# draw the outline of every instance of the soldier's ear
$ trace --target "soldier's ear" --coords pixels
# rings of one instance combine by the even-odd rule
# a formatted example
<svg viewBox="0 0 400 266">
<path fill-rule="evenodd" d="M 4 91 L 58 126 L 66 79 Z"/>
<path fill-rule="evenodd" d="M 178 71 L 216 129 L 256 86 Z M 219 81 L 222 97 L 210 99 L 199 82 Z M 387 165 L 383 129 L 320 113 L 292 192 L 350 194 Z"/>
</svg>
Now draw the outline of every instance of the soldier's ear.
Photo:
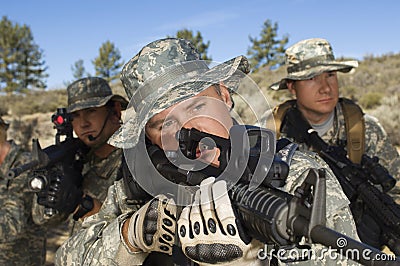
<svg viewBox="0 0 400 266">
<path fill-rule="evenodd" d="M 231 110 L 233 106 L 233 102 L 228 88 L 226 87 L 222 81 L 219 84 L 219 89 L 222 100 L 224 101 L 227 106 L 229 111 Z"/>
<path fill-rule="evenodd" d="M 115 101 L 113 106 L 112 113 L 113 117 L 115 117 L 116 121 L 120 121 L 121 119 L 121 112 L 122 110 L 121 103 L 117 101 Z"/>
<path fill-rule="evenodd" d="M 292 95 L 296 95 L 295 85 L 295 81 L 291 80 L 287 80 L 286 83 L 287 87 L 289 91 Z"/>
</svg>

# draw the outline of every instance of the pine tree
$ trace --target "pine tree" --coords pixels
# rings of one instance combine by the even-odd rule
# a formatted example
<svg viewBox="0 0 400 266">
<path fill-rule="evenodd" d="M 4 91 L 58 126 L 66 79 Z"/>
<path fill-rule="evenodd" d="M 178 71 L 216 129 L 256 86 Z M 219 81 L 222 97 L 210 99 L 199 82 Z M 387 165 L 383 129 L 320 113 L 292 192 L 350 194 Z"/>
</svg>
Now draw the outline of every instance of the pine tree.
<svg viewBox="0 0 400 266">
<path fill-rule="evenodd" d="M 188 40 L 192 42 L 195 46 L 199 53 L 202 60 L 212 60 L 211 56 L 207 56 L 209 45 L 210 47 L 210 41 L 208 41 L 205 44 L 203 38 L 199 30 L 194 37 L 192 30 L 184 29 L 182 29 L 176 33 L 176 38 L 180 38 Z M 170 37 L 172 36 L 168 36 L 166 37 Z"/>
<path fill-rule="evenodd" d="M 99 49 L 99 56 L 92 61 L 94 66 L 96 75 L 105 79 L 110 82 L 119 78 L 120 68 L 123 66 L 124 62 L 119 60 L 121 60 L 121 56 L 119 51 L 112 42 L 106 40 Z"/>
<path fill-rule="evenodd" d="M 86 75 L 89 76 L 89 74 L 85 74 L 85 72 L 84 61 L 82 59 L 78 59 L 71 67 L 71 68 L 73 75 L 74 79 L 77 80 L 82 78 Z"/>
<path fill-rule="evenodd" d="M 252 45 L 248 50 L 248 54 L 250 61 L 252 67 L 256 70 L 262 67 L 269 66 L 272 68 L 284 64 L 284 59 L 285 45 L 288 43 L 289 39 L 287 35 L 283 36 L 282 39 L 278 39 L 278 24 L 276 23 L 272 24 L 271 20 L 265 20 L 262 30 L 260 34 L 260 39 L 249 36 L 250 41 Z"/>
<path fill-rule="evenodd" d="M 0 22 L 0 91 L 6 92 L 10 94 L 14 92 L 21 93 L 25 93 L 29 90 L 35 88 L 45 89 L 46 87 L 44 80 L 48 75 L 46 72 L 47 68 L 43 59 L 43 52 L 35 42 L 30 29 L 27 25 L 20 25 L 17 23 L 12 23 L 5 15 Z"/>
</svg>

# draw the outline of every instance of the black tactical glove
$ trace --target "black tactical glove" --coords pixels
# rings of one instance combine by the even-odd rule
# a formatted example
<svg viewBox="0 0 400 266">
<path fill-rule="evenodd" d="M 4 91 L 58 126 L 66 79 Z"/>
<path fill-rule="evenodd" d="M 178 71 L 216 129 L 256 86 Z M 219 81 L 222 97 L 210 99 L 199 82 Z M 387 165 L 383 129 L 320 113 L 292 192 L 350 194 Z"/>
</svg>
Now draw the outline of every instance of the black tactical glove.
<svg viewBox="0 0 400 266">
<path fill-rule="evenodd" d="M 82 180 L 81 167 L 79 167 L 73 163 L 64 162 L 61 167 L 62 171 L 54 171 L 49 179 L 47 186 L 42 190 L 37 193 L 38 199 L 38 204 L 42 205 L 49 209 L 54 209 L 61 213 L 68 214 L 73 213 L 81 201 L 83 196 L 82 186 L 81 188 Z"/>
</svg>

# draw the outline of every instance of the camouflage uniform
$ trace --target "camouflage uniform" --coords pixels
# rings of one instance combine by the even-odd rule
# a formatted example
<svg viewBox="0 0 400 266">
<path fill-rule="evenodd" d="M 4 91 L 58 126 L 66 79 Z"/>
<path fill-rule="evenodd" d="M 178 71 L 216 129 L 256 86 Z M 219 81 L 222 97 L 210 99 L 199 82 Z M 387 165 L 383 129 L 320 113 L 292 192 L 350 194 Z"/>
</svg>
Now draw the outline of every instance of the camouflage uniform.
<svg viewBox="0 0 400 266">
<path fill-rule="evenodd" d="M 301 41 L 288 48 L 285 53 L 288 76 L 278 82 L 271 85 L 270 88 L 276 90 L 287 89 L 287 80 L 306 80 L 327 71 L 335 71 L 348 72 L 353 68 L 358 66 L 357 61 L 336 61 L 334 57 L 331 45 L 325 40 L 316 38 Z M 365 127 L 365 153 L 371 157 L 377 156 L 381 164 L 386 167 L 391 175 L 398 180 L 400 180 L 400 158 L 396 149 L 391 143 L 384 129 L 375 117 L 366 114 L 364 115 Z M 338 103 L 335 107 L 333 124 L 329 130 L 320 137 L 330 145 L 339 145 L 346 142 L 345 118 L 340 104 Z M 390 191 L 390 195 L 400 204 L 400 182 L 398 182 L 396 187 Z M 270 121 L 272 113 L 268 113 L 264 119 Z M 308 149 L 305 144 L 300 144 L 302 150 Z M 287 136 L 281 132 L 283 137 Z"/>
<path fill-rule="evenodd" d="M 369 157 L 377 156 L 380 162 L 398 181 L 400 177 L 400 158 L 396 148 L 392 145 L 385 131 L 376 118 L 366 114 L 364 115 L 365 127 L 365 152 Z M 323 135 L 321 137 L 327 144 L 336 146 L 340 143 L 346 143 L 346 138 L 345 121 L 340 103 L 339 105 L 338 103 L 335 109 L 334 125 Z M 390 195 L 400 204 L 400 182 L 397 182 L 397 186 L 390 191 Z M 300 145 L 301 150 L 307 150 L 309 149 L 304 143 Z M 282 137 L 286 137 L 284 133 L 282 133 Z"/>
<path fill-rule="evenodd" d="M 33 199 L 33 194 L 28 188 L 28 179 L 26 173 L 20 175 L 11 180 L 8 179 L 7 174 L 10 169 L 21 165 L 31 161 L 30 154 L 21 151 L 20 147 L 11 141 L 11 148 L 0 167 L 0 185 L 1 193 L 0 199 L 1 203 L 0 218 L 0 265 L 44 265 L 45 261 L 45 257 L 46 231 L 44 227 L 34 224 L 31 215 Z"/>
<path fill-rule="evenodd" d="M 83 167 L 82 174 L 83 179 L 82 184 L 83 193 L 92 197 L 98 200 L 102 203 L 106 199 L 108 187 L 116 180 L 121 177 L 121 167 L 123 155 L 122 149 L 115 149 L 105 158 L 100 158 L 94 154 L 94 150 L 98 147 L 93 147 L 87 154 L 84 159 L 85 163 Z M 68 106 L 67 111 L 70 113 L 80 110 L 93 107 L 100 107 L 105 105 L 111 100 L 121 102 L 122 109 L 126 108 L 127 102 L 122 96 L 113 94 L 110 87 L 104 79 L 93 77 L 78 80 L 70 85 L 67 90 L 68 92 Z M 65 215 L 55 215 L 49 218 L 44 215 L 44 207 L 35 203 L 34 216 L 35 223 L 62 226 L 62 235 L 72 235 L 80 229 L 82 222 L 81 220 L 75 221 L 70 217 L 65 217 Z"/>
<path fill-rule="evenodd" d="M 234 90 L 238 82 L 237 77 L 248 69 L 247 58 L 239 57 L 210 69 L 201 65 L 199 61 L 199 56 L 192 44 L 185 40 L 179 39 L 164 39 L 153 42 L 146 46 L 123 67 L 121 79 L 131 100 L 127 115 L 128 119 L 118 132 L 110 138 L 110 143 L 115 146 L 127 148 L 126 153 L 140 141 L 139 136 L 149 118 L 172 105 L 197 94 L 220 80 L 227 84 L 229 89 Z M 99 213 L 85 219 L 82 230 L 66 241 L 58 250 L 56 256 L 56 265 L 69 265 L 73 263 L 81 265 L 141 265 L 149 253 L 131 251 L 123 239 L 121 229 L 124 222 L 140 207 L 127 200 L 126 185 L 121 179 L 109 188 L 108 195 Z M 304 179 L 309 168 L 325 168 L 327 172 L 327 226 L 358 240 L 354 222 L 348 207 L 349 203 L 332 173 L 324 162 L 315 153 L 302 153 L 291 149 L 292 160 L 288 181 L 285 190 L 292 192 Z M 320 261 L 306 261 L 304 265 L 325 263 Z M 337 265 L 337 261 L 330 261 L 329 265 Z M 207 81 L 197 77 L 211 78 Z M 346 260 L 342 264 L 352 263 Z M 137 180 L 133 171 L 133 178 Z M 199 71 L 193 75 L 194 70 Z M 321 248 L 313 245 L 317 249 Z"/>
</svg>

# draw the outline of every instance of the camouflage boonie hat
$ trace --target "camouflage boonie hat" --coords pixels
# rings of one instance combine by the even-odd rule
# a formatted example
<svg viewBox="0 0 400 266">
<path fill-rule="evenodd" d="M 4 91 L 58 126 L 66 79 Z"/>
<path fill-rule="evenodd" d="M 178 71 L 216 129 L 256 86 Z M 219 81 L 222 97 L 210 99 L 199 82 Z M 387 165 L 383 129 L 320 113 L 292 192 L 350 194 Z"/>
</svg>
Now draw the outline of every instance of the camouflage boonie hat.
<svg viewBox="0 0 400 266">
<path fill-rule="evenodd" d="M 315 38 L 311 39 L 303 40 L 288 48 L 285 52 L 285 63 L 287 67 L 287 77 L 271 85 L 270 88 L 274 90 L 287 89 L 286 80 L 304 80 L 309 79 L 322 73 L 328 71 L 338 71 L 346 73 L 358 66 L 358 61 L 353 60 L 349 61 L 336 61 L 330 44 L 327 40 L 319 38 Z"/>
<path fill-rule="evenodd" d="M 200 59 L 200 55 L 192 43 L 185 39 L 168 38 L 155 41 L 147 45 L 123 67 L 121 74 L 121 80 L 123 84 L 130 101 L 124 120 L 126 121 L 123 125 L 109 140 L 109 144 L 122 148 L 131 148 L 136 145 L 141 131 L 149 119 L 156 114 L 179 102 L 194 96 L 214 84 L 218 84 L 221 80 L 232 91 L 236 90 L 241 80 L 249 71 L 249 64 L 247 60 L 244 56 L 239 56 L 228 61 L 210 68 L 209 63 Z"/>
<path fill-rule="evenodd" d="M 9 123 L 3 120 L 1 116 L 0 117 L 0 126 L 4 126 L 6 130 L 9 128 Z"/>
<path fill-rule="evenodd" d="M 68 105 L 67 109 L 68 113 L 70 113 L 84 109 L 88 108 L 105 106 L 108 101 L 112 100 L 121 102 L 122 110 L 126 109 L 128 102 L 126 99 L 119 95 L 112 94 L 112 90 L 106 80 L 98 77 L 86 77 L 78 80 L 74 82 L 67 87 L 68 101 Z"/>
</svg>

